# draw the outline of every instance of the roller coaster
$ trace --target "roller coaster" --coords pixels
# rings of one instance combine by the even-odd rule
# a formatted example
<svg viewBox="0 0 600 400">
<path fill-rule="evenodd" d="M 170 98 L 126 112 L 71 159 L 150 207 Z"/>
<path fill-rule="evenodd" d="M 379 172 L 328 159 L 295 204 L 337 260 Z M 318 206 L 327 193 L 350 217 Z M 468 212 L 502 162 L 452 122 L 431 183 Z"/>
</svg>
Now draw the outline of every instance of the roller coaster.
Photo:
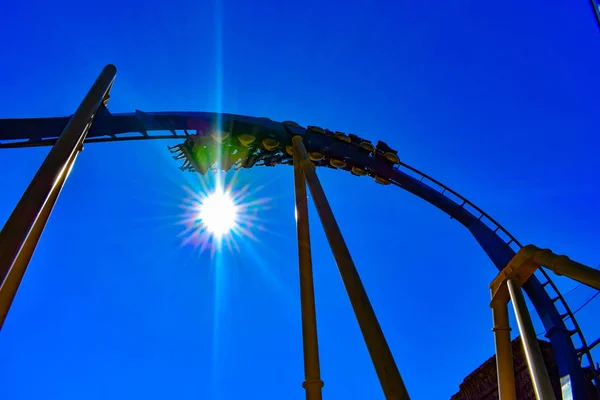
<svg viewBox="0 0 600 400">
<path fill-rule="evenodd" d="M 591 0 L 591 5 L 594 11 L 599 27 L 600 27 L 600 0 Z"/>
<path fill-rule="evenodd" d="M 355 135 L 314 126 L 303 127 L 292 121 L 277 122 L 269 119 L 221 113 L 195 112 L 142 112 L 112 114 L 106 107 L 116 71 L 113 66 L 107 66 L 73 116 L 46 118 L 0 119 L 0 149 L 42 146 L 54 146 L 49 155 L 0 234 L 0 263 L 3 284 L 0 289 L 1 323 L 3 323 L 39 236 L 49 212 L 45 207 L 52 207 L 77 156 L 84 144 L 107 142 L 166 139 L 178 139 L 182 142 L 168 148 L 174 159 L 180 161 L 180 170 L 204 175 L 210 171 L 249 168 L 260 166 L 290 165 L 302 170 L 312 192 L 320 187 L 315 174 L 311 179 L 311 168 L 317 167 L 334 169 L 350 173 L 358 179 L 372 179 L 378 184 L 398 187 L 413 194 L 441 210 L 466 228 L 499 271 L 504 271 L 523 247 L 517 239 L 489 215 L 466 198 L 433 178 L 401 161 L 397 151 L 382 142 L 374 143 Z M 600 339 L 589 341 L 584 335 L 571 308 L 546 269 L 538 268 L 522 285 L 542 323 L 552 346 L 561 377 L 568 377 L 574 400 L 588 399 L 590 381 L 599 389 L 600 379 L 590 350 L 600 343 Z M 360 320 L 356 304 L 371 306 L 365 292 L 357 301 L 351 299 L 387 399 L 409 398 L 405 389 L 390 389 L 394 384 L 385 384 L 385 379 L 394 379 L 395 364 L 383 372 L 377 365 L 376 358 L 391 357 L 391 353 L 368 346 L 376 338 L 384 340 L 374 317 L 370 321 L 377 326 L 368 339 L 366 319 Z M 305 385 L 309 399 L 320 399 L 320 380 L 317 364 L 311 378 L 308 367 Z M 303 292 L 303 307 L 314 308 L 310 290 Z M 306 189 L 301 174 L 296 174 L 296 195 Z M 337 227 L 334 219 L 320 214 L 324 227 Z M 331 245 L 346 248 L 340 236 L 330 240 Z M 317 383 L 319 395 L 309 396 L 311 383 Z M 360 279 L 353 269 L 350 279 L 343 276 L 347 288 L 351 279 Z M 308 236 L 298 227 L 299 244 Z M 39 197 L 37 209 L 31 204 L 35 193 Z M 335 256 L 341 273 L 344 260 Z M 329 207 L 324 198 L 319 206 Z M 312 287 L 312 274 L 306 282 Z M 304 262 L 299 248 L 301 268 Z"/>
</svg>

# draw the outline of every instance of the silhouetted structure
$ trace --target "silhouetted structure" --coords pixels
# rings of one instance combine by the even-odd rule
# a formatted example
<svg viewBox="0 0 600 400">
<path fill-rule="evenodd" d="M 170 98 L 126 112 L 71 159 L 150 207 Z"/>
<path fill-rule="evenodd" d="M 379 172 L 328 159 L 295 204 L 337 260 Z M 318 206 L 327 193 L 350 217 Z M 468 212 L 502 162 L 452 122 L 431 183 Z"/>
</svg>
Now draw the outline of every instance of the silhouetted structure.
<svg viewBox="0 0 600 400">
<path fill-rule="evenodd" d="M 492 356 L 463 380 L 459 387 L 459 392 L 452 396 L 451 400 L 498 400 L 496 361 L 496 357 Z M 534 400 L 536 399 L 524 354 L 520 336 L 512 341 L 513 363 L 514 361 L 516 391 L 518 400 Z M 538 340 L 552 384 L 557 399 L 562 399 L 561 384 L 557 366 L 550 343 L 542 340 Z M 598 399 L 595 388 L 590 380 L 589 393 L 589 399 Z M 588 367 L 586 371 L 587 378 L 591 380 L 591 372 Z"/>
<path fill-rule="evenodd" d="M 319 400 L 322 383 L 318 364 L 311 262 L 306 207 L 306 185 L 310 191 L 334 256 L 386 398 L 408 400 L 409 396 L 340 230 L 316 173 L 315 167 L 336 169 L 360 177 L 371 177 L 376 183 L 402 188 L 433 205 L 467 228 L 501 274 L 493 281 L 492 303 L 497 350 L 503 393 L 511 393 L 504 398 L 514 398 L 513 367 L 509 356 L 510 342 L 507 301 L 512 301 L 522 336 L 529 350 L 531 369 L 537 390 L 544 400 L 551 399 L 554 388 L 550 376 L 557 382 L 557 369 L 570 378 L 574 400 L 590 400 L 590 375 L 600 387 L 600 377 L 593 370 L 581 368 L 580 360 L 585 357 L 589 365 L 595 365 L 590 351 L 600 343 L 600 338 L 588 344 L 569 305 L 550 275 L 541 267 L 551 265 L 553 272 L 600 290 L 600 271 L 531 245 L 524 246 L 493 218 L 467 199 L 435 179 L 400 161 L 397 151 L 380 141 L 374 146 L 372 142 L 355 135 L 313 126 L 304 127 L 292 121 L 277 122 L 269 119 L 230 114 L 199 112 L 141 112 L 113 114 L 106 108 L 117 69 L 109 64 L 104 69 L 74 114 L 66 117 L 0 119 L 0 148 L 47 146 L 53 147 L 0 233 L 0 330 L 51 212 L 83 144 L 127 140 L 182 139 L 181 143 L 169 148 L 175 159 L 182 162 L 181 169 L 203 175 L 210 171 L 250 168 L 257 166 L 294 165 L 299 263 L 301 274 L 301 303 L 305 357 L 305 386 L 309 400 Z M 469 395 L 454 398 L 494 398 L 495 382 L 495 372 L 493 357 L 474 377 L 467 378 L 460 389 Z M 522 290 L 526 293 L 543 324 L 555 353 L 545 341 L 542 347 L 550 363 L 548 375 L 536 341 L 536 336 Z M 514 353 L 519 377 L 526 377 L 521 348 L 517 346 Z M 520 388 L 527 399 L 532 389 Z M 426 276 L 424 284 L 435 276 Z"/>
</svg>

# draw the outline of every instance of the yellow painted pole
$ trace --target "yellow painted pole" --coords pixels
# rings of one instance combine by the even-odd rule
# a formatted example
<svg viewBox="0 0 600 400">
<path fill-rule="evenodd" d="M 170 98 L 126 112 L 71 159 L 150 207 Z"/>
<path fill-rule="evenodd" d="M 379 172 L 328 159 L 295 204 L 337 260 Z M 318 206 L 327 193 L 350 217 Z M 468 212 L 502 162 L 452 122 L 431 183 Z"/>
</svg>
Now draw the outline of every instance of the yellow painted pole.
<svg viewBox="0 0 600 400">
<path fill-rule="evenodd" d="M 10 274 L 4 282 L 2 286 L 4 293 L 16 293 L 26 269 L 30 261 L 59 195 L 68 176 L 68 173 L 61 175 L 55 187 L 49 196 L 48 201 L 44 206 L 32 229 L 28 239 L 19 255 L 16 259 Z M 15 297 L 1 295 L 0 298 L 0 327 L 4 321 Z M 67 171 L 70 171 L 78 154 L 75 154 L 67 165 Z"/>
<path fill-rule="evenodd" d="M 305 178 L 300 166 L 298 154 L 294 150 L 294 180 L 295 188 L 296 220 L 298 247 L 302 325 L 305 381 L 303 383 L 306 393 L 306 400 L 321 400 L 323 383 L 320 376 L 320 371 L 315 300 L 312 266 L 309 225 L 306 185 Z"/>
<path fill-rule="evenodd" d="M 551 270 L 558 275 L 563 275 L 600 291 L 600 271 L 572 260 L 565 256 L 560 256 L 553 253 L 549 250 L 542 250 L 535 253 L 533 260 L 538 264 Z"/>
<path fill-rule="evenodd" d="M 410 398 L 389 347 L 348 249 L 316 173 L 315 166 L 309 159 L 301 137 L 296 135 L 293 139 L 294 151 L 298 153 L 299 164 L 303 171 L 330 246 L 343 281 L 364 339 L 372 360 L 386 399 L 391 400 L 406 400 Z"/>
<path fill-rule="evenodd" d="M 31 257 L 35 247 L 32 243 L 37 242 L 46 222 L 43 217 L 48 217 L 51 211 L 45 208 L 52 204 L 52 198 L 60 192 L 59 186 L 68 172 L 85 138 L 90 125 L 98 109 L 107 96 L 116 74 L 116 69 L 113 65 L 109 65 L 104 68 L 75 112 L 28 187 L 7 221 L 0 233 L 0 328 L 2 326 L 27 267 L 26 263 Z"/>
<path fill-rule="evenodd" d="M 528 263 L 536 267 L 540 266 L 551 270 L 558 275 L 563 275 L 600 291 L 600 271 L 572 260 L 568 257 L 563 255 L 558 255 L 547 249 L 543 249 L 531 244 L 523 247 L 519 251 L 513 258 L 509 264 L 513 270 L 517 269 Z"/>
<path fill-rule="evenodd" d="M 533 325 L 519 282 L 513 278 L 507 279 L 507 285 L 513 305 L 518 325 L 525 354 L 529 369 L 532 382 L 537 400 L 554 400 L 556 399 L 535 332 Z"/>
<path fill-rule="evenodd" d="M 516 400 L 515 377 L 510 333 L 511 331 L 509 324 L 508 303 L 493 302 L 492 307 L 494 325 L 493 329 L 495 341 L 496 353 L 497 376 L 499 397 L 500 400 Z"/>
</svg>

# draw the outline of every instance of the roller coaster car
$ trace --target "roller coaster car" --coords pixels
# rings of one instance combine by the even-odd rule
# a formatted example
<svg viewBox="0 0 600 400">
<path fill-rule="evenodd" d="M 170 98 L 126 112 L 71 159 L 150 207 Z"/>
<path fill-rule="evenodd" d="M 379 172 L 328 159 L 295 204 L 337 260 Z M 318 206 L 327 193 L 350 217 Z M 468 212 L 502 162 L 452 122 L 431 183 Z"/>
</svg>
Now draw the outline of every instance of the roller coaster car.
<svg viewBox="0 0 600 400">
<path fill-rule="evenodd" d="M 330 166 L 331 166 L 337 169 L 338 168 L 345 168 L 347 163 L 342 159 L 338 158 L 331 158 L 329 161 Z"/>
<path fill-rule="evenodd" d="M 283 121 L 283 123 L 284 125 L 296 128 L 300 128 L 300 125 L 297 123 L 293 121 Z"/>
<path fill-rule="evenodd" d="M 239 159 L 239 155 L 237 158 L 230 150 L 230 152 L 226 152 L 224 151 L 221 156 L 220 165 L 220 169 L 224 170 L 223 171 L 227 172 L 236 164 Z"/>
<path fill-rule="evenodd" d="M 257 138 L 253 135 L 249 134 L 241 134 L 237 136 L 238 141 L 245 147 L 249 147 L 255 140 Z"/>
<path fill-rule="evenodd" d="M 315 126 L 308 126 L 307 129 L 313 132 L 315 132 L 321 134 L 325 134 L 325 130 L 319 127 Z"/>
<path fill-rule="evenodd" d="M 379 141 L 378 140 L 376 147 L 376 148 L 386 159 L 395 164 L 401 163 L 400 162 L 400 160 L 398 156 L 398 151 L 391 149 L 385 142 Z"/>
<path fill-rule="evenodd" d="M 242 144 L 242 146 L 236 146 L 232 145 L 225 147 L 221 147 L 222 151 L 221 162 L 221 167 L 225 172 L 229 171 L 233 167 L 236 171 L 245 166 L 245 165 L 252 156 L 254 154 L 249 154 L 249 149 Z"/>
<path fill-rule="evenodd" d="M 347 136 L 351 139 L 351 143 L 357 144 L 358 145 L 365 140 L 361 138 L 354 134 L 351 133 Z"/>
<path fill-rule="evenodd" d="M 185 140 L 183 144 L 191 150 L 195 146 L 201 145 L 201 143 L 203 138 L 201 136 L 193 135 L 189 135 Z"/>
<path fill-rule="evenodd" d="M 284 156 L 280 154 L 276 155 L 271 155 L 264 158 L 264 165 L 266 166 L 273 167 L 278 164 L 282 164 Z"/>
<path fill-rule="evenodd" d="M 218 130 L 213 130 L 211 133 L 211 137 L 218 143 L 222 143 L 226 142 L 230 135 L 230 131 Z"/>
<path fill-rule="evenodd" d="M 375 151 L 375 147 L 373 146 L 371 141 L 362 138 L 354 134 L 349 134 L 348 137 L 350 138 L 351 142 L 352 143 L 369 152 L 371 152 Z"/>
<path fill-rule="evenodd" d="M 212 159 L 213 155 L 209 148 L 196 148 L 192 153 L 194 163 L 194 167 L 200 175 L 205 175 L 208 170 L 216 161 Z"/>
<path fill-rule="evenodd" d="M 368 174 L 368 172 L 362 167 L 357 165 L 353 165 L 351 168 L 351 173 L 356 176 L 364 176 Z"/>
<path fill-rule="evenodd" d="M 259 159 L 259 153 L 253 153 L 241 160 L 241 167 L 244 168 L 250 168 L 254 166 Z"/>
<path fill-rule="evenodd" d="M 351 141 L 350 137 L 345 134 L 341 132 L 335 132 L 334 137 L 338 140 L 348 143 L 351 143 Z"/>
<path fill-rule="evenodd" d="M 193 167 L 199 173 L 203 175 L 218 162 L 218 168 L 226 172 L 230 170 L 233 166 L 242 162 L 242 159 L 246 158 L 247 149 L 243 147 L 223 144 L 216 145 L 208 143 L 203 145 L 203 137 L 198 137 L 189 141 L 187 146 L 193 159 Z"/>
<path fill-rule="evenodd" d="M 386 178 L 384 178 L 376 175 L 374 178 L 375 182 L 382 185 L 389 185 L 392 183 Z"/>
<path fill-rule="evenodd" d="M 266 138 L 262 140 L 262 144 L 264 148 L 268 151 L 271 151 L 278 147 L 280 143 L 279 142 L 277 139 L 271 138 Z"/>
<path fill-rule="evenodd" d="M 325 158 L 325 154 L 321 152 L 313 151 L 312 151 L 308 153 L 308 154 L 311 161 L 316 162 L 323 160 Z"/>
<path fill-rule="evenodd" d="M 376 147 L 376 149 L 380 151 L 381 153 L 385 153 L 389 152 L 397 155 L 399 153 L 395 150 L 394 150 L 388 146 L 385 142 L 379 141 L 378 140 Z"/>
</svg>

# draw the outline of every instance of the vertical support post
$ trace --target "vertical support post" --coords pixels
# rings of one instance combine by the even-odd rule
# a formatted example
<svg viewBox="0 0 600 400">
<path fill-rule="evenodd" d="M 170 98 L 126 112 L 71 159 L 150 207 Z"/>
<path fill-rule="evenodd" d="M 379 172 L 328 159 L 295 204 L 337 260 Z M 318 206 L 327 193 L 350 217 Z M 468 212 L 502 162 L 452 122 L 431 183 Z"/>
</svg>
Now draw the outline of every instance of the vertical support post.
<svg viewBox="0 0 600 400">
<path fill-rule="evenodd" d="M 515 376 L 510 333 L 511 329 L 509 323 L 508 302 L 492 302 L 493 322 L 494 326 L 493 329 L 495 341 L 496 355 L 498 390 L 500 400 L 516 400 Z"/>
<path fill-rule="evenodd" d="M 555 400 L 556 398 L 544 361 L 535 332 L 533 325 L 519 282 L 513 278 L 507 279 L 507 285 L 513 305 L 518 325 L 525 354 L 529 369 L 532 382 L 537 400 Z"/>
<path fill-rule="evenodd" d="M 305 380 L 302 384 L 306 391 L 306 400 L 321 400 L 323 383 L 320 376 L 320 371 L 315 300 L 312 265 L 309 226 L 306 183 L 300 164 L 298 153 L 294 149 L 294 174 L 296 217 L 300 281 L 300 288 L 302 323 Z"/>
<path fill-rule="evenodd" d="M 309 159 L 301 137 L 296 135 L 293 139 L 294 151 L 298 153 L 299 164 L 303 171 L 326 235 L 331 248 L 363 336 L 385 396 L 389 400 L 406 400 L 410 398 L 389 347 L 348 249 L 316 173 L 315 166 Z"/>
<path fill-rule="evenodd" d="M 116 68 L 112 65 L 107 65 L 96 80 L 64 129 L 60 137 L 52 148 L 4 226 L 0 234 L 0 329 L 1 329 L 25 272 L 30 259 L 60 191 L 86 136 L 97 110 L 106 98 L 116 75 Z"/>
</svg>

